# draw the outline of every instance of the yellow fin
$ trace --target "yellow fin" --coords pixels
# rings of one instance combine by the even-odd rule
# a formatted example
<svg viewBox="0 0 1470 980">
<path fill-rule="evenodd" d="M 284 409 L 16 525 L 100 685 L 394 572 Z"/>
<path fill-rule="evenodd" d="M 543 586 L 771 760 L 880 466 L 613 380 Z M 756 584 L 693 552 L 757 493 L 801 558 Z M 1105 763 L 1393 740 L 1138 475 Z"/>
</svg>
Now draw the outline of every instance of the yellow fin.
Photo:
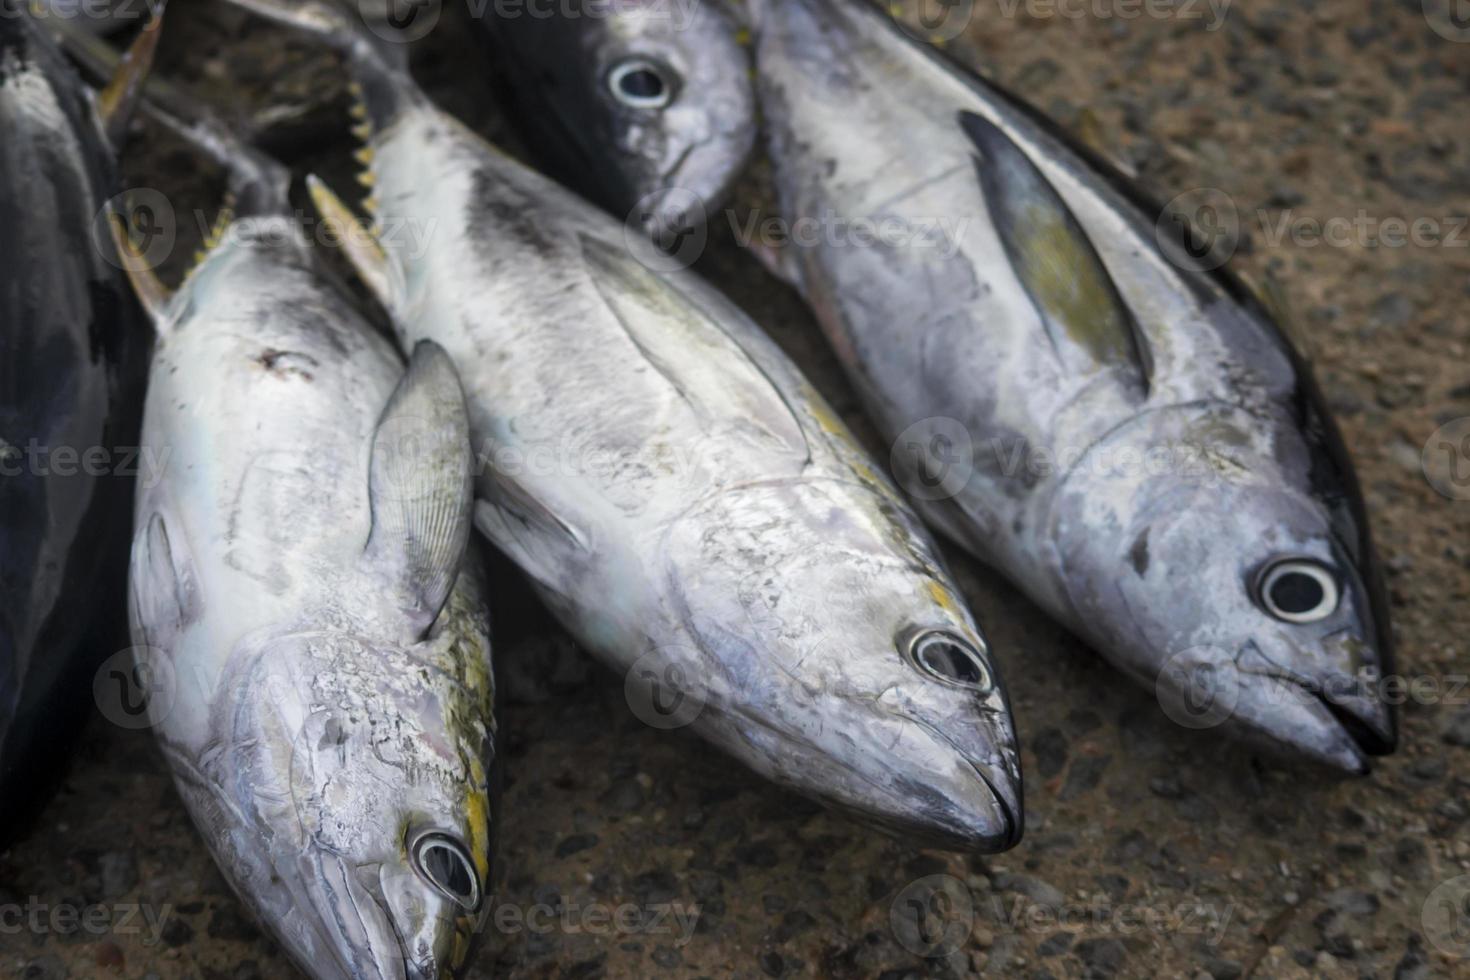
<svg viewBox="0 0 1470 980">
<path fill-rule="evenodd" d="M 337 228 L 343 252 L 360 277 L 384 308 L 391 312 L 393 308 L 393 292 L 389 258 L 374 228 L 366 226 L 330 188 L 315 175 L 310 175 L 307 181 L 309 192 L 314 204 L 326 223 Z"/>
<path fill-rule="evenodd" d="M 139 300 L 157 329 L 161 330 L 167 315 L 167 309 L 174 295 L 159 279 L 153 266 L 134 241 L 127 221 L 123 215 L 114 210 L 107 214 L 108 223 L 121 266 L 129 279 Z"/>
<path fill-rule="evenodd" d="M 144 83 L 152 67 L 160 36 L 165 3 L 159 2 L 155 16 L 128 49 L 111 81 L 96 97 L 96 111 L 104 131 L 114 146 L 120 146 L 128 123 L 140 98 Z"/>
</svg>

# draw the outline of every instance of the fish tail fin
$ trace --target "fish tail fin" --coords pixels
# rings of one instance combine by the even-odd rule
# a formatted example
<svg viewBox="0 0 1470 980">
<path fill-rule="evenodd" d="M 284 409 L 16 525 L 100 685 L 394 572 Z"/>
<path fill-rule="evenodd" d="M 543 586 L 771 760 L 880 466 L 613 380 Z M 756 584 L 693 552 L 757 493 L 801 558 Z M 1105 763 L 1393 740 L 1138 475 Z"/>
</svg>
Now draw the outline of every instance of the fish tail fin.
<svg viewBox="0 0 1470 980">
<path fill-rule="evenodd" d="M 114 147 L 120 147 L 125 137 L 126 130 L 137 107 L 144 84 L 151 70 L 161 34 L 167 0 L 161 0 L 155 8 L 153 17 L 136 38 L 125 55 L 115 57 L 106 76 L 111 80 L 95 99 L 98 120 L 109 143 Z M 68 26 L 67 30 L 79 34 L 87 34 L 85 30 L 76 26 L 73 20 L 65 18 L 55 18 Z"/>
<path fill-rule="evenodd" d="M 356 84 L 352 95 L 365 106 L 375 127 L 382 128 L 408 104 L 417 104 L 422 98 L 408 74 L 409 40 L 422 33 L 411 24 L 402 30 L 390 23 L 368 18 L 359 4 L 351 5 L 356 12 L 349 12 L 347 6 L 316 0 L 225 0 L 231 4 L 278 24 L 316 39 L 340 53 L 347 61 Z M 430 16 L 421 10 L 417 16 Z"/>
<path fill-rule="evenodd" d="M 240 215 L 285 213 L 288 209 L 289 172 L 281 165 L 255 148 L 225 125 L 193 95 L 158 78 L 143 80 L 137 77 L 140 59 L 151 58 L 153 44 L 141 35 L 125 55 L 70 19 L 56 18 L 55 31 L 65 53 L 91 77 L 114 79 L 98 99 L 99 111 L 106 120 L 111 107 L 125 98 L 141 104 L 143 111 L 169 128 L 200 152 L 220 165 L 229 175 L 229 187 L 234 211 Z M 145 33 L 155 33 L 162 18 L 162 7 Z"/>
</svg>

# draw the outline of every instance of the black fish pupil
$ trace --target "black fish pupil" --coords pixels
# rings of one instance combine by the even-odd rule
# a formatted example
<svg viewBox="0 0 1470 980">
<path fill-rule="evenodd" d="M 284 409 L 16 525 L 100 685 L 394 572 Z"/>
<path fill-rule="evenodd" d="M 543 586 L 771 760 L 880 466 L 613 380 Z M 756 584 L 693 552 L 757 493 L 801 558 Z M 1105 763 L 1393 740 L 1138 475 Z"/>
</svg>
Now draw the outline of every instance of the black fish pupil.
<svg viewBox="0 0 1470 980">
<path fill-rule="evenodd" d="M 1271 586 L 1271 598 L 1276 607 L 1286 613 L 1296 615 L 1308 613 L 1318 608 L 1326 597 L 1322 583 L 1312 576 L 1300 573 L 1289 573 L 1279 577 Z"/>
<path fill-rule="evenodd" d="M 656 99 L 662 96 L 665 90 L 663 79 L 653 70 L 646 68 L 640 68 L 628 72 L 620 77 L 619 84 L 621 91 L 630 98 L 639 99 Z"/>
<path fill-rule="evenodd" d="M 962 683 L 979 684 L 983 679 L 984 675 L 974 658 L 967 650 L 954 643 L 943 640 L 931 640 L 923 645 L 920 656 L 925 666 L 937 674 Z"/>
<path fill-rule="evenodd" d="M 467 899 L 473 892 L 473 884 L 469 877 L 468 871 L 463 862 L 447 848 L 440 846 L 431 846 L 425 852 L 425 872 L 451 895 Z"/>
</svg>

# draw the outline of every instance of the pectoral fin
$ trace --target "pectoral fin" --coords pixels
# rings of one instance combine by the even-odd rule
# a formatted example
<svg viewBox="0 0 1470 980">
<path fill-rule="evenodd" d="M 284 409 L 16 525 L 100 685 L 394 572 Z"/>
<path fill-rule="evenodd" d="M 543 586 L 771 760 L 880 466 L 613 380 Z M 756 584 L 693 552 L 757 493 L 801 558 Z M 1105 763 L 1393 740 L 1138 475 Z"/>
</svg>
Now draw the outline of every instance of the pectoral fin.
<svg viewBox="0 0 1470 980">
<path fill-rule="evenodd" d="M 407 371 L 385 408 L 373 437 L 369 481 L 372 528 L 362 559 L 373 574 L 386 577 L 396 603 L 409 620 L 409 632 L 415 639 L 424 635 L 434 623 L 455 582 L 466 551 L 471 525 L 473 463 L 464 397 L 454 367 L 444 350 L 429 340 L 417 345 Z"/>
<path fill-rule="evenodd" d="M 753 442 L 765 450 L 806 460 L 810 452 L 801 424 L 776 385 L 712 316 L 681 292 L 676 285 L 657 276 L 624 251 L 584 235 L 581 245 L 588 273 L 602 297 L 647 362 L 663 376 L 706 427 L 731 425 L 754 437 Z"/>
<path fill-rule="evenodd" d="M 535 498 L 515 481 L 503 474 L 493 474 L 489 493 L 475 504 L 475 526 L 485 538 L 520 567 L 523 572 L 543 587 L 558 592 L 564 591 L 564 577 L 578 564 L 576 557 L 588 550 L 588 535 Z"/>
<path fill-rule="evenodd" d="M 130 600 L 133 624 L 143 644 L 170 651 L 178 634 L 198 616 L 199 596 L 188 554 L 177 553 L 166 522 L 162 514 L 154 513 L 138 531 L 133 544 L 130 574 Z"/>
<path fill-rule="evenodd" d="M 1147 345 L 1094 246 L 1060 195 L 1026 154 L 998 127 L 976 114 L 960 112 L 959 123 L 981 155 L 975 165 L 993 221 L 1020 282 L 1037 309 L 1059 358 L 1069 370 L 1089 373 L 1113 367 L 1130 377 L 1143 395 L 1147 393 L 1151 368 Z"/>
</svg>

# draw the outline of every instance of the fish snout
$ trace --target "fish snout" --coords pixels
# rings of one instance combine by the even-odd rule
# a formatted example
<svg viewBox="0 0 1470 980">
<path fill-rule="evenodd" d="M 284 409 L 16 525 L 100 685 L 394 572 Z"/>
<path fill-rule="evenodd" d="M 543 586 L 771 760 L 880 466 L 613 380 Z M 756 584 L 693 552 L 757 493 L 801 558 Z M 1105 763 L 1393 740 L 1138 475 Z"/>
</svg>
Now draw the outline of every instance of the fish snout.
<svg viewBox="0 0 1470 980">
<path fill-rule="evenodd" d="M 1213 647 L 1194 648 L 1170 659 L 1158 676 L 1157 693 L 1166 713 L 1177 723 L 1192 729 L 1223 728 L 1247 743 L 1271 752 L 1308 758 L 1345 773 L 1363 775 L 1370 771 L 1369 757 L 1392 753 L 1398 737 L 1394 707 L 1383 696 L 1380 673 L 1370 666 L 1359 666 L 1351 671 L 1307 659 L 1295 647 L 1275 649 L 1250 640 L 1233 656 Z"/>
<path fill-rule="evenodd" d="M 319 956 L 310 964 L 312 974 L 339 975 L 345 980 L 441 980 L 457 975 L 459 951 L 465 949 L 454 913 L 407 868 L 389 870 L 380 864 L 355 866 L 345 857 L 330 855 L 320 862 L 320 880 L 307 886 L 311 893 L 311 909 L 338 973 L 325 973 Z"/>
<path fill-rule="evenodd" d="M 949 785 L 954 820 L 951 828 L 954 840 L 963 850 L 990 853 L 1004 851 L 1019 844 L 1024 832 L 1023 784 L 1018 754 L 1013 743 L 997 739 L 994 733 L 982 729 L 973 733 L 973 738 L 965 739 L 962 732 L 942 737 L 958 755 L 968 771 L 960 768 Z"/>
<path fill-rule="evenodd" d="M 1025 828 L 1020 763 L 1008 724 L 1003 732 L 983 720 L 967 725 L 955 725 L 952 718 L 943 727 L 910 718 L 914 728 L 927 738 L 914 740 L 912 750 L 895 761 L 886 781 L 891 790 L 878 799 L 880 814 L 875 818 L 889 826 L 898 836 L 938 848 L 967 853 L 997 853 L 1019 844 Z"/>
</svg>

